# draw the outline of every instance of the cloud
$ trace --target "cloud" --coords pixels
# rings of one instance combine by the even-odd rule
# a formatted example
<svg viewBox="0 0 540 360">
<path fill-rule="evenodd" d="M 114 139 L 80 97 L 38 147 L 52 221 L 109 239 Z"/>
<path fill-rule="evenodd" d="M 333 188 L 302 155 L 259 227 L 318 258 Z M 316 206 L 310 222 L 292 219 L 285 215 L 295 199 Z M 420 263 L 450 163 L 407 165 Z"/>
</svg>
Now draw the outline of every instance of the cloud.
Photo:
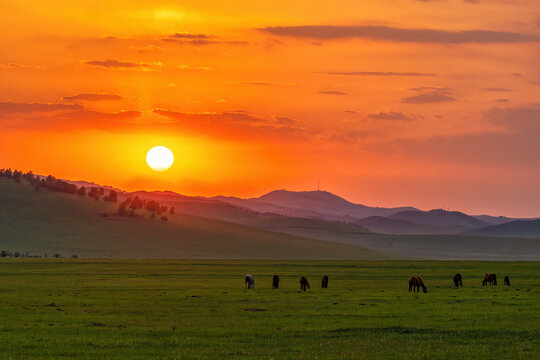
<svg viewBox="0 0 540 360">
<path fill-rule="evenodd" d="M 177 33 L 161 39 L 163 42 L 172 43 L 183 45 L 192 45 L 201 46 L 218 44 L 239 45 L 245 45 L 249 43 L 245 41 L 231 40 L 219 40 L 216 36 L 212 35 L 201 34 L 181 33 Z"/>
<path fill-rule="evenodd" d="M 178 39 L 210 39 L 216 37 L 212 35 L 203 34 L 183 33 L 176 33 L 171 35 L 170 34 L 169 38 Z"/>
<path fill-rule="evenodd" d="M 275 35 L 302 38 L 323 40 L 342 39 L 359 38 L 397 42 L 431 43 L 448 44 L 479 43 L 483 44 L 494 43 L 513 43 L 540 42 L 540 35 L 534 34 L 527 34 L 503 31 L 481 30 L 452 31 L 432 29 L 413 29 L 397 28 L 385 26 L 356 26 L 309 25 L 305 26 L 281 26 L 261 28 L 261 31 Z"/>
<path fill-rule="evenodd" d="M 418 87 L 411 88 L 408 90 L 419 92 L 429 91 L 441 93 L 446 93 L 451 90 L 451 88 L 434 86 L 422 86 Z"/>
<path fill-rule="evenodd" d="M 489 110 L 485 114 L 485 118 L 494 125 L 502 125 L 510 131 L 517 132 L 536 132 L 536 135 L 540 135 L 540 105 L 538 104 L 524 107 L 502 108 L 495 107 Z"/>
<path fill-rule="evenodd" d="M 369 71 L 351 71 L 349 72 L 319 72 L 319 74 L 333 75 L 352 76 L 385 76 L 406 77 L 432 77 L 437 75 L 429 73 L 409 72 L 391 72 Z"/>
<path fill-rule="evenodd" d="M 119 69 L 132 69 L 153 70 L 157 70 L 162 67 L 162 63 L 158 62 L 150 63 L 140 63 L 129 61 L 120 61 L 112 59 L 101 61 L 96 60 L 88 61 L 83 61 L 85 64 L 93 66 L 100 67 Z"/>
<path fill-rule="evenodd" d="M 392 112 L 381 112 L 373 114 L 368 114 L 367 116 L 373 119 L 384 120 L 411 120 L 411 117 L 401 112 L 396 112 L 390 111 Z"/>
<path fill-rule="evenodd" d="M 290 125 L 296 123 L 296 121 L 287 117 L 283 116 L 279 116 L 277 115 L 273 117 L 278 124 Z"/>
<path fill-rule="evenodd" d="M 0 114 L 24 113 L 43 112 L 70 111 L 68 110 L 82 110 L 84 107 L 78 104 L 69 104 L 47 103 L 27 103 L 5 102 L 0 102 Z"/>
<path fill-rule="evenodd" d="M 357 111 L 353 110 L 345 110 L 344 112 L 348 114 L 357 114 Z"/>
<path fill-rule="evenodd" d="M 63 119 L 80 121 L 84 121 L 88 120 L 93 121 L 124 121 L 133 120 L 141 117 L 143 112 L 136 110 L 124 110 L 116 112 L 103 112 L 88 110 L 77 111 L 58 114 L 54 117 L 58 119 Z"/>
<path fill-rule="evenodd" d="M 349 95 L 346 93 L 341 91 L 327 90 L 323 90 L 318 92 L 319 94 L 334 95 Z"/>
<path fill-rule="evenodd" d="M 32 65 L 17 63 L 9 63 L 5 64 L 0 64 L 0 70 L 22 70 L 26 69 L 33 70 L 42 70 L 45 68 L 44 67 L 36 65 Z"/>
<path fill-rule="evenodd" d="M 512 89 L 496 87 L 491 87 L 489 88 L 484 88 L 480 89 L 483 91 L 492 92 L 513 92 L 514 90 Z"/>
<path fill-rule="evenodd" d="M 530 83 L 536 85 L 540 85 L 540 75 L 537 79 L 537 80 L 530 81 Z"/>
<path fill-rule="evenodd" d="M 501 103 L 505 103 L 509 102 L 509 99 L 503 98 L 497 98 L 499 99 L 495 99 L 495 101 Z"/>
<path fill-rule="evenodd" d="M 455 101 L 456 99 L 450 96 L 435 92 L 431 93 L 427 93 L 421 94 L 415 96 L 403 98 L 401 101 L 403 103 L 423 104 L 432 103 L 438 103 L 451 101 Z"/>
<path fill-rule="evenodd" d="M 157 126 L 173 128 L 186 132 L 200 136 L 232 140 L 258 141 L 271 140 L 277 140 L 281 141 L 285 140 L 302 139 L 305 137 L 302 129 L 291 125 L 289 119 L 281 117 L 276 117 L 271 120 L 249 114 L 242 111 L 220 112 L 187 113 L 164 109 L 154 109 L 153 112 L 170 120 Z"/>
<path fill-rule="evenodd" d="M 65 96 L 61 98 L 64 100 L 73 100 L 78 101 L 76 100 L 85 101 L 92 101 L 113 100 L 121 100 L 122 98 L 121 96 L 113 94 L 97 93 L 81 93 L 83 94 L 78 94 L 71 96 Z"/>
</svg>

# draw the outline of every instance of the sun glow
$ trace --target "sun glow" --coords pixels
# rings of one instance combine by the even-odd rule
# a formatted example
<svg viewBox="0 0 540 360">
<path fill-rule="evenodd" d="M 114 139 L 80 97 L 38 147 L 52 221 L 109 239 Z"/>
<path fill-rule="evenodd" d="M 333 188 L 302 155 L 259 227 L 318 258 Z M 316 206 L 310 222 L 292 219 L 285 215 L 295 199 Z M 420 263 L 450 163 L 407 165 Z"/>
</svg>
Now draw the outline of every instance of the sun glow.
<svg viewBox="0 0 540 360">
<path fill-rule="evenodd" d="M 174 156 L 172 152 L 167 147 L 161 146 L 152 147 L 148 152 L 146 156 L 146 160 L 149 167 L 154 170 L 160 172 L 168 170 L 172 165 L 174 161 Z"/>
</svg>

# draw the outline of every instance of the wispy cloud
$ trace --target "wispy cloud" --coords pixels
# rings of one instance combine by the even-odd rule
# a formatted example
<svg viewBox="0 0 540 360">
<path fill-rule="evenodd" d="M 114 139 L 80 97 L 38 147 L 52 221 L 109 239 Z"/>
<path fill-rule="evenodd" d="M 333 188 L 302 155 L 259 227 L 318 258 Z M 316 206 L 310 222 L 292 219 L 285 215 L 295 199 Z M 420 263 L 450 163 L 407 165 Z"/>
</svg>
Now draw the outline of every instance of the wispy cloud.
<svg viewBox="0 0 540 360">
<path fill-rule="evenodd" d="M 540 35 L 501 31 L 485 30 L 476 30 L 452 31 L 433 29 L 413 29 L 399 28 L 384 26 L 344 26 L 322 25 L 307 25 L 305 26 L 281 26 L 261 28 L 261 31 L 275 35 L 302 38 L 325 40 L 359 38 L 397 42 L 433 43 L 448 44 L 479 43 L 511 43 L 540 42 Z"/>
<path fill-rule="evenodd" d="M 0 102 L 0 114 L 22 113 L 45 112 L 50 112 L 72 110 L 82 110 L 84 107 L 78 104 L 70 104 L 48 103 L 28 103 L 6 102 Z"/>
<path fill-rule="evenodd" d="M 318 92 L 319 94 L 334 95 L 349 95 L 346 93 L 341 91 L 329 90 L 323 90 Z"/>
<path fill-rule="evenodd" d="M 410 72 L 394 72 L 372 71 L 345 71 L 337 72 L 317 72 L 320 74 L 331 75 L 354 76 L 379 76 L 402 77 L 432 77 L 437 75 L 430 73 Z"/>
<path fill-rule="evenodd" d="M 448 102 L 457 100 L 455 98 L 441 93 L 435 92 L 430 93 L 425 93 L 414 96 L 402 98 L 401 103 L 423 104 Z"/>
<path fill-rule="evenodd" d="M 120 100 L 123 98 L 119 95 L 114 94 L 96 93 L 81 93 L 83 94 L 78 94 L 71 96 L 65 96 L 61 98 L 64 100 L 87 101 L 91 101 L 114 100 Z"/>
<path fill-rule="evenodd" d="M 401 112 L 395 112 L 392 111 L 388 112 L 381 112 L 367 115 L 369 118 L 381 120 L 409 120 L 413 119 L 409 116 Z"/>
<path fill-rule="evenodd" d="M 511 92 L 515 91 L 512 89 L 497 87 L 490 87 L 488 88 L 484 88 L 480 89 L 483 91 L 490 92 Z"/>
<path fill-rule="evenodd" d="M 163 109 L 154 109 L 153 113 L 158 114 L 170 120 L 161 126 L 173 127 L 181 131 L 191 133 L 195 135 L 207 137 L 250 141 L 255 140 L 285 140 L 300 139 L 304 138 L 303 130 L 293 125 L 294 121 L 281 116 L 277 116 L 272 119 L 268 119 L 246 113 L 242 111 L 226 112 L 212 112 L 192 113 Z"/>
<path fill-rule="evenodd" d="M 108 59 L 103 61 L 99 60 L 83 61 L 83 63 L 89 65 L 98 67 L 102 67 L 112 69 L 130 69 L 153 70 L 158 70 L 162 68 L 163 64 L 160 62 L 145 63 L 141 63 L 130 61 L 121 61 L 113 59 Z"/>
</svg>

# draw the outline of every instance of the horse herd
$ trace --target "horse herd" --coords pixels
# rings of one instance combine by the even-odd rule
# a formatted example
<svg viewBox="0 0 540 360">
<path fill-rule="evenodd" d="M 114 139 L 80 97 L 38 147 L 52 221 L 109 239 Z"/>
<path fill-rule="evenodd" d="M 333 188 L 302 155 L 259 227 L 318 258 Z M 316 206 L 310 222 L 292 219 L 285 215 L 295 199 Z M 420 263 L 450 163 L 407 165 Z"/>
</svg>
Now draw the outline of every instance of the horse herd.
<svg viewBox="0 0 540 360">
<path fill-rule="evenodd" d="M 427 289 L 422 278 L 419 276 L 414 276 L 409 279 L 409 292 L 415 292 L 415 291 L 419 292 L 421 287 L 424 293 L 427 293 Z M 486 273 L 482 282 L 482 286 L 491 285 L 497 285 L 497 281 L 496 274 L 492 273 Z M 463 287 L 462 278 L 462 274 L 458 273 L 453 276 L 454 287 Z M 510 281 L 508 276 L 505 276 L 504 281 L 504 285 L 510 286 Z"/>
<path fill-rule="evenodd" d="M 245 274 L 244 283 L 246 289 L 250 289 L 255 287 L 255 281 L 253 275 L 249 274 Z M 301 290 L 306 291 L 310 289 L 309 283 L 306 277 L 302 276 L 299 281 Z M 272 289 L 278 289 L 280 280 L 279 275 L 275 274 L 277 275 L 273 275 L 272 282 Z M 322 288 L 328 288 L 328 276 L 324 275 L 321 279 L 321 284 Z"/>
<path fill-rule="evenodd" d="M 414 276 L 409 279 L 409 292 L 419 292 L 421 287 L 424 293 L 427 293 L 427 289 L 423 280 L 420 276 Z M 492 273 L 486 273 L 482 282 L 482 286 L 491 285 L 497 285 L 497 281 L 496 274 Z M 253 275 L 249 274 L 246 274 L 244 280 L 245 289 L 251 289 L 255 287 L 255 281 Z M 305 292 L 311 288 L 306 277 L 302 276 L 299 281 L 301 290 Z M 456 273 L 453 278 L 454 286 L 457 287 L 463 286 L 461 273 Z M 279 288 L 279 284 L 280 280 L 279 275 L 275 274 L 272 279 L 272 288 L 275 289 Z M 327 288 L 329 279 L 327 275 L 324 275 L 321 279 L 321 284 L 322 288 Z M 510 286 L 510 281 L 508 276 L 505 276 L 504 281 L 504 285 Z"/>
</svg>

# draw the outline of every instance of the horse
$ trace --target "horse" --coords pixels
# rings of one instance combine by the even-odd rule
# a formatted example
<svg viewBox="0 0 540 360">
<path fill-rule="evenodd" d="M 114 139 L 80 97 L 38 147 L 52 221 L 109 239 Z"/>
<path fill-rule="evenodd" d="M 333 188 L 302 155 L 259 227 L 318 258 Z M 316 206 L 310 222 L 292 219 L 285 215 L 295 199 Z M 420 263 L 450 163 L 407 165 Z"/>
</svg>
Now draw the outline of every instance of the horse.
<svg viewBox="0 0 540 360">
<path fill-rule="evenodd" d="M 277 275 L 273 275 L 273 277 L 272 288 L 275 289 L 279 288 L 279 279 L 280 281 L 279 275 L 275 274 Z"/>
<path fill-rule="evenodd" d="M 244 284 L 245 282 L 245 288 L 247 289 L 254 288 L 255 284 L 254 277 L 250 274 L 246 274 Z"/>
<path fill-rule="evenodd" d="M 504 285 L 510 286 L 510 281 L 508 276 L 505 276 L 504 281 Z"/>
<path fill-rule="evenodd" d="M 492 273 L 490 274 L 486 273 L 482 282 L 482 286 L 486 286 L 487 284 L 492 285 L 497 285 L 497 283 L 496 274 Z"/>
<path fill-rule="evenodd" d="M 462 281 L 462 277 L 460 273 L 458 273 L 454 275 L 453 280 L 454 284 L 456 288 L 460 286 L 463 286 Z"/>
<path fill-rule="evenodd" d="M 300 280 L 300 284 L 301 290 L 305 292 L 307 288 L 308 291 L 310 288 L 307 278 L 304 276 L 302 276 Z"/>
<path fill-rule="evenodd" d="M 327 288 L 328 286 L 328 276 L 326 275 L 324 275 L 321 280 L 322 288 Z"/>
<path fill-rule="evenodd" d="M 420 287 L 422 287 L 424 293 L 427 293 L 427 289 L 424 283 L 422 278 L 419 276 L 414 276 L 409 279 L 409 292 L 411 292 L 420 291 Z"/>
</svg>

